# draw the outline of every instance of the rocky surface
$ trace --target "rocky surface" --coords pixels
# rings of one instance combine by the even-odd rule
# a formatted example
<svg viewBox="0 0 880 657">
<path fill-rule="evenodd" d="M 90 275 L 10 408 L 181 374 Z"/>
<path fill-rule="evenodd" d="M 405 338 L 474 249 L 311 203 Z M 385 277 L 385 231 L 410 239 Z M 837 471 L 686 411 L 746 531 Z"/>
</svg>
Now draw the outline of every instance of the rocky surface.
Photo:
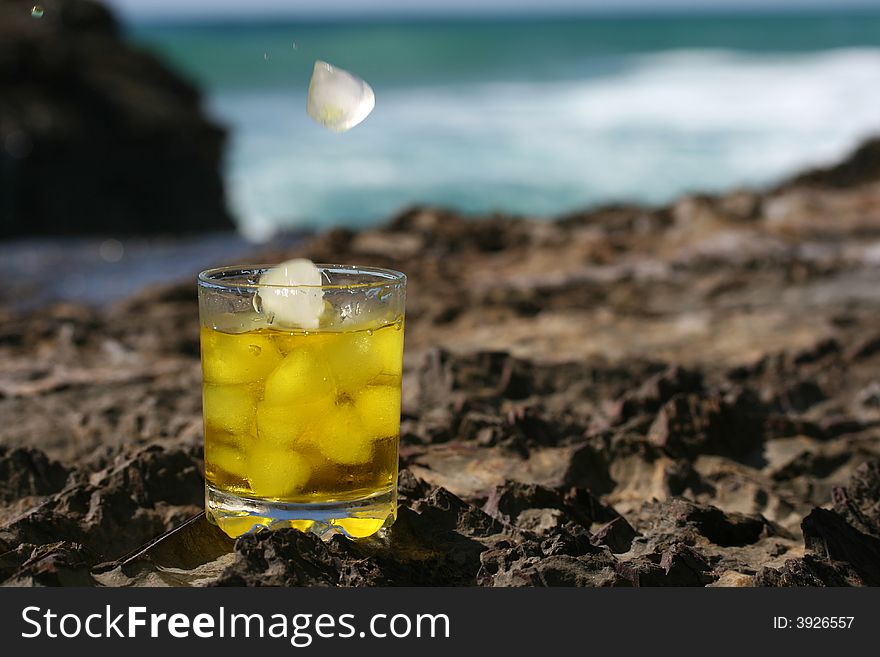
<svg viewBox="0 0 880 657">
<path fill-rule="evenodd" d="M 198 91 L 153 56 L 126 43 L 114 18 L 102 4 L 88 0 L 45 0 L 39 4 L 45 10 L 40 18 L 31 17 L 32 1 L 0 0 L 0 161 L 0 238 L 19 235 L 78 234 L 138 234 L 231 229 L 233 224 L 226 211 L 220 171 L 224 131 L 203 116 Z"/>
<path fill-rule="evenodd" d="M 774 189 L 685 198 L 665 208 L 609 207 L 547 221 L 494 216 L 470 220 L 436 208 L 413 208 L 376 230 L 323 232 L 295 249 L 265 253 L 266 261 L 301 254 L 320 260 L 398 267 L 410 276 L 405 362 L 399 520 L 385 535 L 364 541 L 320 540 L 288 530 L 243 537 L 233 544 L 199 517 L 150 547 L 141 547 L 198 512 L 202 499 L 197 307 L 193 280 L 153 289 L 101 311 L 63 304 L 22 315 L 0 308 L 0 580 L 17 585 L 95 584 L 296 585 L 350 586 L 442 584 L 496 586 L 823 586 L 880 584 L 880 205 L 880 142 L 873 142 L 837 168 L 805 174 Z"/>
</svg>

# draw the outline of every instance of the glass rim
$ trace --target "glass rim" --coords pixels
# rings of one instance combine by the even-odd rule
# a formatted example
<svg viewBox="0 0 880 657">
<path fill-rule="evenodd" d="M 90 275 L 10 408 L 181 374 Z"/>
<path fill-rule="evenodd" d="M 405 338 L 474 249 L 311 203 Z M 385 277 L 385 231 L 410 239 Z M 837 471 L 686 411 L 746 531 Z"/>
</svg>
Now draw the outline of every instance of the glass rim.
<svg viewBox="0 0 880 657">
<path fill-rule="evenodd" d="M 262 289 L 334 289 L 338 290 L 357 289 L 364 289 L 405 286 L 407 279 L 405 274 L 396 270 L 378 267 L 327 263 L 314 263 L 322 273 L 326 270 L 337 270 L 341 273 L 372 275 L 377 279 L 373 281 L 338 284 L 330 283 L 315 285 L 298 284 L 294 285 L 286 284 L 278 285 L 244 282 L 225 282 L 221 279 L 213 277 L 223 274 L 265 272 L 278 264 L 253 264 L 224 266 L 207 269 L 200 272 L 196 278 L 199 286 L 230 290 L 239 289 L 257 290 Z"/>
</svg>

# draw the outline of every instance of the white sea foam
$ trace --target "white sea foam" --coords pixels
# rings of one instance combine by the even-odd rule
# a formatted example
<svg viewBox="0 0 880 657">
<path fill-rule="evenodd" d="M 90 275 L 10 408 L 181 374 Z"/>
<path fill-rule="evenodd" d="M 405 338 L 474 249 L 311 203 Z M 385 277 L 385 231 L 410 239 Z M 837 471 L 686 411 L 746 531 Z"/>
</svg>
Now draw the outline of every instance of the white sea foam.
<svg viewBox="0 0 880 657">
<path fill-rule="evenodd" d="M 526 214 L 553 214 L 594 203 L 615 200 L 663 202 L 685 191 L 722 189 L 741 184 L 768 184 L 803 167 L 831 163 L 868 136 L 880 132 L 880 48 L 782 54 L 752 54 L 713 50 L 692 50 L 624 57 L 619 72 L 577 79 L 377 89 L 384 104 L 365 125 L 338 140 L 325 133 L 291 108 L 300 108 L 305 92 L 227 94 L 215 99 L 216 110 L 237 128 L 228 172 L 233 206 L 253 236 L 263 236 L 279 225 L 374 221 L 410 202 L 435 202 L 475 211 L 496 208 Z"/>
</svg>

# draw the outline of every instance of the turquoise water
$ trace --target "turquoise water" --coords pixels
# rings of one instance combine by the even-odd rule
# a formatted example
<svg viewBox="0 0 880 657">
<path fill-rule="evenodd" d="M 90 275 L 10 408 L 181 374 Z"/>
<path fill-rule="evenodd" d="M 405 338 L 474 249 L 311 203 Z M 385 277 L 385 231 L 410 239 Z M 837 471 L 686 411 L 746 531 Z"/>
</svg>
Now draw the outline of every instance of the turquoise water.
<svg viewBox="0 0 880 657">
<path fill-rule="evenodd" d="M 253 23 L 134 25 L 131 37 L 156 50 L 206 89 L 208 110 L 232 129 L 226 173 L 230 203 L 246 235 L 263 237 L 280 227 L 372 223 L 411 203 L 435 203 L 475 212 L 499 210 L 542 217 L 593 204 L 620 200 L 660 203 L 686 191 L 714 191 L 737 185 L 766 185 L 803 167 L 832 162 L 870 134 L 880 132 L 880 12 L 820 15 L 557 19 L 552 20 L 329 23 L 257 22 Z M 308 119 L 304 109 L 308 79 L 315 58 L 355 71 L 374 86 L 377 109 L 360 127 L 342 135 L 326 132 Z"/>
</svg>

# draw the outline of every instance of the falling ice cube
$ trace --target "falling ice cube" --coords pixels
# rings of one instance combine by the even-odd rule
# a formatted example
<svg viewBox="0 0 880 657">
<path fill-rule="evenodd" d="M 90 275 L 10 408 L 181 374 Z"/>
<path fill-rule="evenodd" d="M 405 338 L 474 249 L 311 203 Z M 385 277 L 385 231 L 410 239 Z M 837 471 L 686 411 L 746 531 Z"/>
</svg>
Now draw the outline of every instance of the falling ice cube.
<svg viewBox="0 0 880 657">
<path fill-rule="evenodd" d="M 282 263 L 266 271 L 259 279 L 260 287 L 255 297 L 255 306 L 268 317 L 271 323 L 308 330 L 318 328 L 324 305 L 323 300 L 322 280 L 320 270 L 308 259 L 294 259 Z"/>
<path fill-rule="evenodd" d="M 309 115 L 317 122 L 332 131 L 341 132 L 347 131 L 362 122 L 370 113 L 375 105 L 375 96 L 371 87 L 363 80 L 345 70 L 333 66 L 323 61 L 316 61 L 309 87 L 307 109 Z"/>
</svg>

